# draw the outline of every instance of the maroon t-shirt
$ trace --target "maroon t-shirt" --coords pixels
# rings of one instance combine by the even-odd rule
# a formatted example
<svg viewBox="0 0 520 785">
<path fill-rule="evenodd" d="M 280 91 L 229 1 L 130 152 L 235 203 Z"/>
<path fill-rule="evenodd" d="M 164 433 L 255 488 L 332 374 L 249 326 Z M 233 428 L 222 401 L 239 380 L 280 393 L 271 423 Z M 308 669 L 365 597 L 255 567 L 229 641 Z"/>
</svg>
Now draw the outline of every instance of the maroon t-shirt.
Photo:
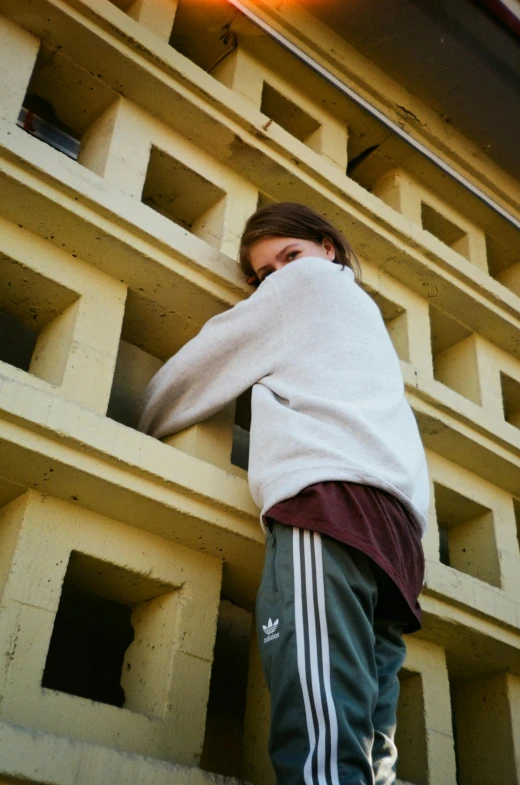
<svg viewBox="0 0 520 785">
<path fill-rule="evenodd" d="M 369 556 L 391 579 L 390 590 L 379 596 L 376 611 L 388 618 L 403 620 L 405 632 L 413 632 L 421 628 L 422 614 L 418 599 L 424 580 L 424 557 L 418 523 L 394 495 L 372 486 L 342 481 L 326 481 L 309 486 L 293 497 L 276 504 L 263 516 L 267 525 L 274 520 L 287 525 L 313 530 L 354 547 Z"/>
</svg>

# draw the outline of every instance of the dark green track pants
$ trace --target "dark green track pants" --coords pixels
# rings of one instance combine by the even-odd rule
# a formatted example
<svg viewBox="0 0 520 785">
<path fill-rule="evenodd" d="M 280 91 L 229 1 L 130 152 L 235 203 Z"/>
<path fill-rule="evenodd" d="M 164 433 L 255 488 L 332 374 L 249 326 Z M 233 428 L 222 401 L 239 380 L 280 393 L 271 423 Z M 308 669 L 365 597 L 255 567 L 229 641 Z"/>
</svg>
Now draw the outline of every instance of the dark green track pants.
<svg viewBox="0 0 520 785">
<path fill-rule="evenodd" d="M 279 785 L 391 785 L 395 780 L 396 750 L 394 740 L 399 684 L 397 676 L 405 655 L 405 645 L 402 639 L 402 623 L 374 618 L 378 592 L 384 590 L 385 577 L 364 554 L 331 538 L 309 531 L 276 523 L 267 535 L 265 566 L 257 600 L 257 630 L 263 668 L 271 695 L 271 726 L 269 750 Z"/>
</svg>

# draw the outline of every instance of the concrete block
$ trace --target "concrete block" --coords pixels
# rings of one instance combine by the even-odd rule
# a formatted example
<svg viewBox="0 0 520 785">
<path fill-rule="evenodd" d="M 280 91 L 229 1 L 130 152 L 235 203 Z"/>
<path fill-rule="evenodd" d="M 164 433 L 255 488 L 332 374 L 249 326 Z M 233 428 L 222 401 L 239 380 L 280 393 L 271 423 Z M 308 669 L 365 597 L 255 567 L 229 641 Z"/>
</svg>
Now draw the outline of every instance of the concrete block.
<svg viewBox="0 0 520 785">
<path fill-rule="evenodd" d="M 173 764 L 165 761 L 119 751 L 107 746 L 90 744 L 47 733 L 32 731 L 0 721 L 0 769 L 6 774 L 0 781 L 15 785 L 22 783 L 45 783 L 49 785 L 90 785 L 94 782 L 106 785 L 144 785 L 215 785 L 224 781 L 219 776 L 196 768 Z M 225 783 L 239 785 L 239 781 L 229 777 Z"/>
<path fill-rule="evenodd" d="M 497 280 L 516 294 L 520 296 L 520 261 L 509 266 L 495 276 Z"/>
<path fill-rule="evenodd" d="M 252 103 L 256 108 L 260 108 L 264 81 L 262 68 L 257 59 L 250 55 L 242 46 L 238 46 L 236 50 L 222 61 L 211 73 L 214 77 Z"/>
<path fill-rule="evenodd" d="M 433 372 L 431 347 L 429 310 L 427 301 L 381 271 L 364 262 L 363 267 L 363 284 L 371 295 L 380 309 L 388 331 L 400 360 L 411 364 L 417 372 L 431 378 Z"/>
<path fill-rule="evenodd" d="M 502 579 L 502 587 L 505 595 L 513 600 L 517 601 L 520 596 L 520 558 L 517 552 L 517 547 L 514 543 L 512 549 L 499 549 L 498 554 Z M 503 528 L 499 523 L 497 526 L 497 541 L 500 535 L 498 533 Z M 513 529 L 513 535 L 516 530 Z"/>
<path fill-rule="evenodd" d="M 407 305 L 408 333 L 408 342 L 410 362 L 420 375 L 424 375 L 430 379 L 433 374 L 433 361 L 429 331 L 430 327 L 429 322 L 428 303 L 424 300 L 418 297 L 409 298 Z"/>
<path fill-rule="evenodd" d="M 233 258 L 237 256 L 240 236 L 246 219 L 255 210 L 258 192 L 256 187 L 126 99 L 120 98 L 93 125 L 84 136 L 80 161 L 125 193 L 144 202 Z"/>
<path fill-rule="evenodd" d="M 372 192 L 394 209 L 422 227 L 451 249 L 465 258 L 477 267 L 486 272 L 488 271 L 487 255 L 485 234 L 479 225 L 460 213 L 436 194 L 431 192 L 405 170 L 397 168 L 385 173 L 372 188 Z"/>
<path fill-rule="evenodd" d="M 436 379 L 465 397 L 480 405 L 482 400 L 481 385 L 481 374 L 479 373 L 478 362 L 477 341 L 473 335 L 438 353 L 434 358 L 434 373 Z"/>
<path fill-rule="evenodd" d="M 492 513 L 485 513 L 477 518 L 469 520 L 454 527 L 449 533 L 450 547 L 450 565 L 456 570 L 470 574 L 479 579 L 495 586 L 500 585 L 500 568 L 497 549 L 488 547 L 496 541 L 494 520 Z"/>
<path fill-rule="evenodd" d="M 344 173 L 347 165 L 347 152 L 348 130 L 345 124 L 331 112 L 309 97 L 304 85 L 296 84 L 250 52 L 240 43 L 236 50 L 212 71 L 213 76 L 244 97 L 256 107 L 261 109 L 270 119 L 280 125 L 306 144 L 317 153 L 324 156 Z M 266 98 L 266 91 L 274 91 L 269 101 Z"/>
<path fill-rule="evenodd" d="M 70 740 L 28 730 L 0 721 L 0 767 L 2 772 L 12 776 L 15 783 L 52 783 L 52 785 L 68 785 L 75 780 L 80 761 L 89 751 Z M 90 753 L 99 753 L 99 748 L 92 747 Z M 11 781 L 8 775 L 7 782 Z"/>
<path fill-rule="evenodd" d="M 116 362 L 117 352 L 117 346 L 112 346 L 107 342 L 107 353 L 99 351 L 91 346 L 74 341 L 71 346 L 61 389 L 63 393 L 78 403 L 97 412 L 104 414 L 107 410 Z M 89 373 L 85 372 L 88 367 Z"/>
<path fill-rule="evenodd" d="M 178 4 L 178 0 L 135 0 L 130 6 L 127 13 L 131 17 L 135 19 L 165 40 L 169 41 L 171 34 Z"/>
<path fill-rule="evenodd" d="M 346 174 L 347 158 L 348 132 L 345 125 L 329 116 L 323 120 L 323 122 L 318 129 L 305 139 L 305 143 L 312 149 L 319 154 L 325 157 L 342 172 Z"/>
<path fill-rule="evenodd" d="M 65 252 L 7 221 L 1 220 L 0 249 L 7 257 L 1 273 L 6 275 L 6 292 L 10 292 L 10 309 L 15 309 L 15 316 L 23 322 L 31 324 L 39 331 L 26 382 L 42 386 L 31 379 L 40 379 L 57 389 L 61 395 L 102 413 L 107 409 L 123 319 L 126 294 L 125 285 Z"/>
<path fill-rule="evenodd" d="M 49 387 L 47 383 L 36 377 L 28 376 L 26 372 L 8 364 L 0 362 L 0 366 L 2 377 L 2 401 L 4 408 L 13 415 L 41 424 L 45 423 L 54 400 L 49 393 Z M 35 389 L 41 392 L 40 396 L 34 396 Z"/>
<path fill-rule="evenodd" d="M 438 562 L 439 550 L 435 555 L 436 561 L 426 561 L 425 582 L 425 586 L 429 589 L 441 594 L 469 607 L 473 607 L 475 602 L 474 593 L 474 583 L 471 577 L 453 568 Z"/>
<path fill-rule="evenodd" d="M 120 190 L 132 197 L 140 199 L 144 185 L 150 152 L 151 141 L 147 130 L 150 120 L 148 115 L 125 99 L 121 97 L 111 105 L 95 122 L 83 136 L 79 162 L 98 174 Z"/>
<path fill-rule="evenodd" d="M 454 740 L 451 732 L 447 734 L 440 733 L 436 731 L 430 731 L 428 734 L 429 747 L 435 753 L 429 756 L 428 765 L 428 785 L 457 785 L 455 762 Z"/>
<path fill-rule="evenodd" d="M 433 473 L 437 458 L 437 454 L 428 449 L 425 451 L 427 461 L 430 483 L 430 501 L 427 519 L 427 528 L 422 541 L 425 557 L 427 561 L 438 561 L 440 549 L 439 532 L 437 524 L 437 516 L 435 506 L 434 484 L 432 478 Z"/>
<path fill-rule="evenodd" d="M 500 373 L 500 368 L 508 365 L 508 357 L 495 346 L 481 336 L 475 336 L 475 343 L 478 354 L 478 367 L 482 406 L 488 412 L 490 416 L 499 420 L 504 419 L 504 404 Z"/>
<path fill-rule="evenodd" d="M 0 508 L 0 605 L 3 605 L 3 593 L 10 573 L 22 526 L 26 507 L 28 499 L 27 494 Z"/>
<path fill-rule="evenodd" d="M 404 171 L 399 169 L 392 169 L 376 182 L 372 188 L 371 192 L 395 210 L 401 213 L 410 220 L 421 226 L 421 212 L 420 191 L 415 180 Z"/>
<path fill-rule="evenodd" d="M 474 607 L 483 613 L 493 618 L 501 621 L 512 626 L 516 626 L 517 608 L 518 602 L 505 597 L 503 593 L 495 588 L 479 581 L 475 581 L 473 586 L 474 602 Z"/>
<path fill-rule="evenodd" d="M 518 771 L 513 740 L 513 730 L 509 699 L 507 678 L 505 674 L 498 674 L 477 681 L 459 682 L 454 689 L 455 724 L 457 735 L 457 746 L 459 775 L 462 781 L 472 782 L 476 785 L 485 785 L 497 782 L 517 782 Z M 490 743 L 491 733 L 495 740 L 500 739 L 500 744 Z"/>
<path fill-rule="evenodd" d="M 203 460 L 226 469 L 231 469 L 231 456 L 235 410 L 235 404 L 234 403 L 202 422 L 173 435 L 165 437 L 162 442 Z"/>
<path fill-rule="evenodd" d="M 1 718 L 17 724 L 94 743 L 105 743 L 108 727 L 113 735 L 111 744 L 116 748 L 184 763 L 196 764 L 202 748 L 213 649 L 220 596 L 221 562 L 86 510 L 33 493 L 5 508 L 16 526 L 16 513 L 23 509 L 23 523 L 9 567 L 0 619 L 0 642 L 3 649 Z M 63 591 L 79 591 L 131 607 L 134 641 L 126 650 L 121 679 L 126 701 L 122 708 L 61 691 L 50 681 L 41 689 L 48 648 Z M 53 647 L 66 645 L 58 638 Z"/>
<path fill-rule="evenodd" d="M 193 225 L 192 229 L 195 234 L 209 244 L 218 247 L 220 251 L 234 260 L 238 257 L 240 237 L 247 218 L 256 210 L 257 190 L 253 187 L 247 188 L 241 187 L 236 190 L 234 186 L 227 197 L 213 207 L 198 220 Z"/>
<path fill-rule="evenodd" d="M 211 663 L 188 654 L 176 651 L 173 662 L 174 676 L 170 690 L 168 708 L 170 716 L 167 733 L 163 733 L 158 745 L 158 757 L 163 757 L 187 765 L 198 765 L 202 751 L 211 672 Z M 174 742 L 175 749 L 172 755 L 172 738 Z M 189 710 L 187 710 L 187 696 L 189 696 Z"/>
<path fill-rule="evenodd" d="M 400 716 L 398 711 L 398 740 L 406 756 L 404 763 L 400 770 L 398 761 L 398 773 L 403 779 L 430 785 L 456 785 L 456 777 L 455 754 L 451 718 L 450 691 L 444 650 L 438 645 L 408 637 L 407 642 L 407 656 L 404 664 L 403 683 L 404 689 L 402 695 L 406 703 L 401 721 L 406 723 L 406 727 L 399 728 Z M 410 683 L 406 686 L 406 680 L 411 678 L 408 674 L 413 675 Z M 403 743 L 408 742 L 409 749 L 403 747 Z M 412 679 L 415 673 L 420 680 Z"/>
<path fill-rule="evenodd" d="M 50 611 L 6 599 L 4 606 L 0 608 L 0 640 L 2 644 L 2 654 L 0 662 L 0 717 L 26 727 L 34 727 L 36 717 L 35 710 L 41 695 L 41 685 L 49 642 L 51 637 L 54 620 L 54 614 Z"/>
<path fill-rule="evenodd" d="M 30 372 L 57 387 L 61 386 L 69 358 L 74 333 L 74 329 L 80 303 L 77 301 L 52 321 L 40 332 L 34 353 L 31 361 Z"/>
</svg>

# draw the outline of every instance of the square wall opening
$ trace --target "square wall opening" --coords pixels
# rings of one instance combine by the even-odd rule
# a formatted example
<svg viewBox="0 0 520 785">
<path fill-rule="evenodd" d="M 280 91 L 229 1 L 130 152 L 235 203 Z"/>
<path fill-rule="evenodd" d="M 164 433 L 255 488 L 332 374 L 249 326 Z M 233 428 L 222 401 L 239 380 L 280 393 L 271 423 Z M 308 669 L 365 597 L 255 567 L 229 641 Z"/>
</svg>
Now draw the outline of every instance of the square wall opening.
<svg viewBox="0 0 520 785">
<path fill-rule="evenodd" d="M 491 236 L 486 232 L 486 244 L 489 273 L 504 286 L 508 288 L 515 294 L 520 296 L 520 256 L 517 247 L 516 239 L 508 236 L 509 232 L 515 230 L 511 227 L 507 227 L 505 232 Z"/>
<path fill-rule="evenodd" d="M 188 167 L 183 163 L 155 147 L 152 147 L 142 198 L 143 203 L 150 207 L 212 245 L 219 247 L 221 239 L 225 215 L 226 192 Z"/>
<path fill-rule="evenodd" d="M 501 587 L 500 567 L 495 534 L 493 512 L 487 507 L 440 483 L 434 483 L 434 495 L 440 538 L 440 561 L 448 566 L 486 582 L 494 586 Z"/>
<path fill-rule="evenodd" d="M 301 141 L 306 143 L 310 141 L 310 137 L 318 131 L 321 124 L 292 101 L 273 88 L 266 82 L 264 82 L 262 93 L 261 106 L 261 112 L 283 128 L 289 133 Z"/>
<path fill-rule="evenodd" d="M 211 71 L 234 48 L 233 44 L 225 39 L 225 35 L 236 14 L 235 10 L 225 3 L 214 2 L 210 3 L 199 0 L 178 0 L 173 27 L 169 42 L 172 47 L 204 70 Z M 241 20 L 241 29 L 251 26 L 245 20 Z"/>
<path fill-rule="evenodd" d="M 231 777 L 241 777 L 242 742 L 248 677 L 250 642 L 252 631 L 252 613 L 223 598 L 220 604 L 207 710 L 204 742 L 200 766 L 204 770 Z"/>
<path fill-rule="evenodd" d="M 63 588 L 46 661 L 42 682 L 43 687 L 119 707 L 124 706 L 125 694 L 120 682 L 120 678 L 126 651 L 135 636 L 131 622 L 132 609 L 128 605 L 76 589 L 67 581 Z"/>
<path fill-rule="evenodd" d="M 397 713 L 396 744 L 398 749 L 397 774 L 398 779 L 410 785 L 428 785 L 428 776 L 425 712 L 422 678 L 420 674 L 402 669 L 399 675 L 400 691 Z"/>
<path fill-rule="evenodd" d="M 73 550 L 70 556 L 46 660 L 42 683 L 44 688 L 154 716 L 162 716 L 166 707 L 168 685 L 159 685 L 152 680 L 153 661 L 161 658 L 161 616 L 166 615 L 163 609 L 175 599 L 175 588 L 146 576 Z M 145 661 L 141 652 L 145 645 L 152 651 Z M 162 693 L 163 701 L 158 700 L 158 693 Z"/>
<path fill-rule="evenodd" d="M 133 290 L 128 290 L 122 327 L 121 338 L 107 413 L 108 417 L 130 427 L 136 427 L 135 417 L 137 401 L 152 377 L 169 358 L 198 333 L 204 323 L 218 312 L 210 296 L 198 291 L 194 285 L 187 281 L 169 279 L 161 285 L 164 294 L 167 286 L 168 303 L 167 307 Z"/>
<path fill-rule="evenodd" d="M 430 306 L 429 312 L 430 318 L 432 354 L 433 360 L 434 378 L 475 403 L 482 405 L 478 365 L 478 359 L 474 333 L 466 326 L 435 306 Z"/>
<path fill-rule="evenodd" d="M 501 372 L 500 376 L 502 392 L 504 413 L 505 420 L 517 428 L 520 428 L 520 382 Z"/>
<path fill-rule="evenodd" d="M 398 356 L 402 360 L 406 362 L 410 362 L 409 348 L 408 315 L 403 307 L 389 300 L 381 294 L 377 293 L 372 295 L 372 298 L 378 306 L 380 310 L 388 332 Z"/>
<path fill-rule="evenodd" d="M 162 361 L 156 357 L 131 343 L 121 339 L 119 346 L 111 391 L 107 411 L 107 417 L 131 428 L 137 428 L 137 404 L 140 397 L 156 372 L 163 366 Z"/>
<path fill-rule="evenodd" d="M 108 107 L 116 97 L 113 91 L 102 81 L 101 74 L 91 73 L 51 48 L 42 43 L 35 66 L 20 112 L 18 125 L 30 134 L 71 158 L 77 159 L 80 152 L 82 135 L 90 126 Z"/>
<path fill-rule="evenodd" d="M 467 233 L 427 203 L 421 202 L 421 217 L 423 229 L 436 237 L 446 245 L 469 260 L 470 256 L 469 239 Z"/>
<path fill-rule="evenodd" d="M 79 294 L 20 263 L 0 253 L 0 323 L 3 339 L 0 343 L 0 360 L 56 385 L 62 382 L 68 352 L 63 350 L 72 340 Z"/>
</svg>

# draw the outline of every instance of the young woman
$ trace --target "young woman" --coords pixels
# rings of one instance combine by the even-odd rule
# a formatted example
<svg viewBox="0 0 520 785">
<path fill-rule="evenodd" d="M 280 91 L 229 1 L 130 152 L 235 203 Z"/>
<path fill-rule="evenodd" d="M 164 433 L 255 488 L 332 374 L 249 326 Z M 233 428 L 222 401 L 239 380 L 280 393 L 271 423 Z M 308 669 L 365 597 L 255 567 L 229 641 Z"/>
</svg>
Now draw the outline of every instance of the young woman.
<svg viewBox="0 0 520 785">
<path fill-rule="evenodd" d="M 141 407 L 140 429 L 160 438 L 181 430 L 213 414 L 252 386 L 249 483 L 267 539 L 265 566 L 257 599 L 257 631 L 264 670 L 271 695 L 270 754 L 279 785 L 391 785 L 395 780 L 396 750 L 394 740 L 399 683 L 397 675 L 406 654 L 402 634 L 420 629 L 421 613 L 417 599 L 423 582 L 424 564 L 421 541 L 430 493 L 425 458 L 414 416 L 406 401 L 399 362 L 377 307 L 355 280 L 355 257 L 344 237 L 329 222 L 302 204 L 280 203 L 260 209 L 248 220 L 241 240 L 240 265 L 256 289 L 252 297 L 213 319 L 159 371 L 146 390 Z"/>
</svg>

